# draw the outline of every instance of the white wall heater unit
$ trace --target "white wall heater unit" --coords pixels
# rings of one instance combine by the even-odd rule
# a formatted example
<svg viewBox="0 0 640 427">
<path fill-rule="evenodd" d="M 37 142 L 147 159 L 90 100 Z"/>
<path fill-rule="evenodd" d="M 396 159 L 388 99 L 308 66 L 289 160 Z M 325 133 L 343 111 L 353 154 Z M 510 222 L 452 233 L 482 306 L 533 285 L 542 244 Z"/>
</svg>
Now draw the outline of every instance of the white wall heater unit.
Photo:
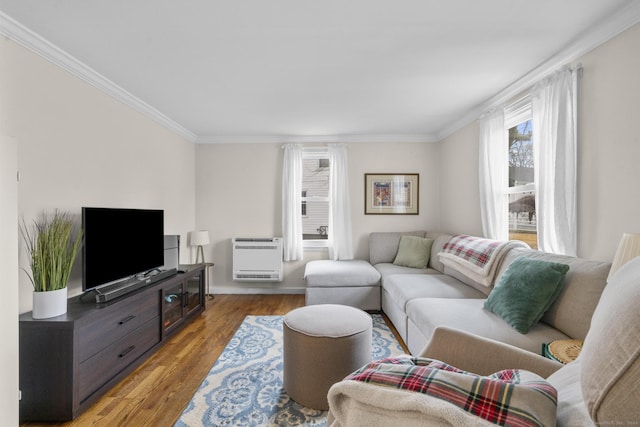
<svg viewBox="0 0 640 427">
<path fill-rule="evenodd" d="M 283 280 L 283 250 L 281 237 L 274 237 L 270 238 L 232 238 L 233 254 L 233 280 L 238 281 L 246 281 L 259 282 L 264 281 L 279 282 Z"/>
</svg>

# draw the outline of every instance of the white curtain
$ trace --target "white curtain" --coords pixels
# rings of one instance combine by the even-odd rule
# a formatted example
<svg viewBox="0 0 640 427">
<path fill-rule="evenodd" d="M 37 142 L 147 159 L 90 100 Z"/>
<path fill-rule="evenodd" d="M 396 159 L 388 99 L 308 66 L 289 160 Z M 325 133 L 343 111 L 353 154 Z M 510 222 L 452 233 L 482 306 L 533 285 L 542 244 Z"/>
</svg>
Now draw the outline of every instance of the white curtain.
<svg viewBox="0 0 640 427">
<path fill-rule="evenodd" d="M 508 240 L 508 199 L 505 191 L 508 184 L 508 148 L 507 143 L 508 137 L 504 122 L 504 110 L 500 108 L 483 115 L 480 119 L 479 129 L 480 133 L 479 148 L 479 174 L 480 196 L 481 219 L 484 236 L 491 239 L 502 240 Z"/>
<path fill-rule="evenodd" d="M 577 165 L 577 75 L 579 70 L 572 71 L 566 67 L 537 84 L 532 91 L 532 115 L 533 133 L 535 140 L 534 147 L 535 177 L 537 201 L 536 212 L 538 228 L 538 244 L 541 251 L 575 256 L 577 252 Z"/>
<path fill-rule="evenodd" d="M 303 260 L 303 248 L 301 206 L 303 170 L 303 149 L 301 145 L 295 144 L 288 144 L 284 146 L 284 154 L 282 184 L 282 223 L 284 250 L 284 261 Z"/>
<path fill-rule="evenodd" d="M 352 225 L 351 220 L 348 169 L 348 147 L 343 144 L 332 144 L 328 145 L 330 165 L 329 190 L 329 258 L 335 260 L 342 260 L 353 259 Z"/>
</svg>

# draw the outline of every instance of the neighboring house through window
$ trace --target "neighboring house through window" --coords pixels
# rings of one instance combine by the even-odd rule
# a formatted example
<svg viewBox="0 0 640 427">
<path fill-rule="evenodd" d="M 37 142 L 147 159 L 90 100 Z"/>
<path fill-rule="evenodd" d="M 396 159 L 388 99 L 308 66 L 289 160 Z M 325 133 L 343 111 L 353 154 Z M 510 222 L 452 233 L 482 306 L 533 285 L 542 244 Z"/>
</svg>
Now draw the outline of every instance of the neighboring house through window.
<svg viewBox="0 0 640 427">
<path fill-rule="evenodd" d="M 283 256 L 285 261 L 303 260 L 305 248 L 319 247 L 328 249 L 329 260 L 344 260 L 353 259 L 353 244 L 350 206 L 348 160 L 348 147 L 343 144 L 329 144 L 325 147 L 304 147 L 300 144 L 285 144 L 284 148 L 282 183 L 282 234 L 284 239 Z"/>
<path fill-rule="evenodd" d="M 303 152 L 303 172 L 301 201 L 302 205 L 302 228 L 304 247 L 321 246 L 326 246 L 326 241 L 329 235 L 329 180 L 330 166 L 328 150 L 324 148 L 305 148 Z"/>
</svg>

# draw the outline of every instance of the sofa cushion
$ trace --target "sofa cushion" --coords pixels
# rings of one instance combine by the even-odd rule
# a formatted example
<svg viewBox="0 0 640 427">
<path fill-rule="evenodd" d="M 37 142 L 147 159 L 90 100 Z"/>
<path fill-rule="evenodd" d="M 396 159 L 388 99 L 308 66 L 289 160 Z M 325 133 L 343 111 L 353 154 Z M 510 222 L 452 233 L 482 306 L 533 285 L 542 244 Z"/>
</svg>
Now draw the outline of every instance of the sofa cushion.
<svg viewBox="0 0 640 427">
<path fill-rule="evenodd" d="M 565 278 L 563 288 L 553 304 L 543 316 L 542 321 L 558 329 L 570 337 L 576 339 L 584 339 L 588 332 L 592 316 L 601 294 L 605 286 L 610 267 L 610 263 L 582 259 L 569 256 L 552 254 L 530 249 L 519 248 L 511 250 L 507 253 L 499 270 L 496 278 L 498 282 L 511 262 L 521 256 L 569 265 L 570 269 Z"/>
<path fill-rule="evenodd" d="M 569 337 L 558 330 L 544 323 L 540 322 L 532 327 L 527 334 L 521 334 L 509 325 L 499 316 L 483 308 L 484 299 L 415 298 L 407 303 L 407 316 L 428 340 L 437 326 L 444 326 L 465 331 L 502 342 L 539 354 L 541 353 L 542 344 L 558 339 L 568 339 Z"/>
<path fill-rule="evenodd" d="M 582 394 L 582 390 L 580 384 L 580 358 L 556 371 L 546 379 L 558 392 L 558 399 L 557 426 L 595 426 L 592 421 L 587 411 Z"/>
<path fill-rule="evenodd" d="M 539 321 L 542 316 L 555 300 L 559 294 L 566 274 L 569 269 L 568 265 L 523 257 L 519 257 L 512 262 L 489 295 L 484 305 L 485 308 L 501 316 L 504 320 L 521 333 L 526 334 L 531 327 Z"/>
<path fill-rule="evenodd" d="M 369 262 L 373 265 L 384 262 L 385 263 L 392 263 L 396 256 L 400 239 L 402 235 L 410 235 L 420 237 L 425 237 L 425 231 L 417 231 L 413 232 L 376 232 L 370 233 L 369 240 Z"/>
<path fill-rule="evenodd" d="M 582 393 L 592 419 L 598 424 L 604 424 L 614 420 L 620 425 L 637 424 L 640 419 L 640 388 L 638 384 L 640 380 L 640 309 L 640 256 L 626 264 L 613 275 L 605 289 L 593 316 L 590 329 L 579 357 L 582 363 L 581 376 Z"/>
<path fill-rule="evenodd" d="M 448 266 L 444 266 L 444 274 L 451 276 L 481 292 L 486 296 L 488 296 L 493 288 L 488 287 L 478 282 L 458 271 Z"/>
<path fill-rule="evenodd" d="M 430 258 L 429 267 L 433 268 L 441 273 L 444 273 L 445 267 L 441 261 L 438 255 L 442 250 L 444 246 L 451 238 L 452 234 L 447 233 L 427 232 L 426 237 L 434 240 L 431 249 L 431 254 Z"/>
<path fill-rule="evenodd" d="M 392 300 L 398 307 L 405 308 L 408 301 L 417 298 L 472 298 L 485 299 L 484 294 L 460 282 L 456 279 L 450 276 L 439 274 L 400 274 L 386 276 L 384 282 L 383 286 Z"/>
<path fill-rule="evenodd" d="M 306 281 L 307 287 L 348 287 L 369 286 L 378 285 L 380 278 L 380 273 L 366 261 L 362 260 L 342 260 L 338 261 L 330 260 L 317 260 L 306 263 L 304 277 Z"/>
<path fill-rule="evenodd" d="M 403 235 L 400 239 L 397 254 L 392 264 L 415 268 L 426 268 L 429 261 L 430 253 L 433 240 L 431 239 L 414 236 Z"/>
<path fill-rule="evenodd" d="M 441 274 L 440 272 L 434 269 L 430 268 L 426 268 L 418 269 L 410 267 L 400 266 L 390 263 L 379 263 L 374 265 L 374 268 L 381 274 L 382 278 L 382 283 L 386 277 L 393 274 Z"/>
</svg>

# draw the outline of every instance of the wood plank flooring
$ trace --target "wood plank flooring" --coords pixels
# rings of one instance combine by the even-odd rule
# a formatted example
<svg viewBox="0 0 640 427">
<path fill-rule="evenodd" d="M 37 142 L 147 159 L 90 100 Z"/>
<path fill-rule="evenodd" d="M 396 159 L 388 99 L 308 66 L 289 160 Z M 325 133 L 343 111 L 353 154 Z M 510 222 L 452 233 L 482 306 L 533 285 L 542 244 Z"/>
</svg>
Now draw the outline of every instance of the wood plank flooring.
<svg viewBox="0 0 640 427">
<path fill-rule="evenodd" d="M 24 423 L 20 426 L 71 426 L 75 427 L 96 426 L 151 426 L 156 427 L 173 426 L 212 366 L 224 349 L 246 315 L 283 315 L 293 309 L 304 305 L 304 295 L 218 295 L 208 300 L 206 311 L 176 335 L 135 371 L 112 389 L 104 396 L 75 420 L 65 423 Z M 385 318 L 387 325 L 391 323 Z"/>
</svg>

